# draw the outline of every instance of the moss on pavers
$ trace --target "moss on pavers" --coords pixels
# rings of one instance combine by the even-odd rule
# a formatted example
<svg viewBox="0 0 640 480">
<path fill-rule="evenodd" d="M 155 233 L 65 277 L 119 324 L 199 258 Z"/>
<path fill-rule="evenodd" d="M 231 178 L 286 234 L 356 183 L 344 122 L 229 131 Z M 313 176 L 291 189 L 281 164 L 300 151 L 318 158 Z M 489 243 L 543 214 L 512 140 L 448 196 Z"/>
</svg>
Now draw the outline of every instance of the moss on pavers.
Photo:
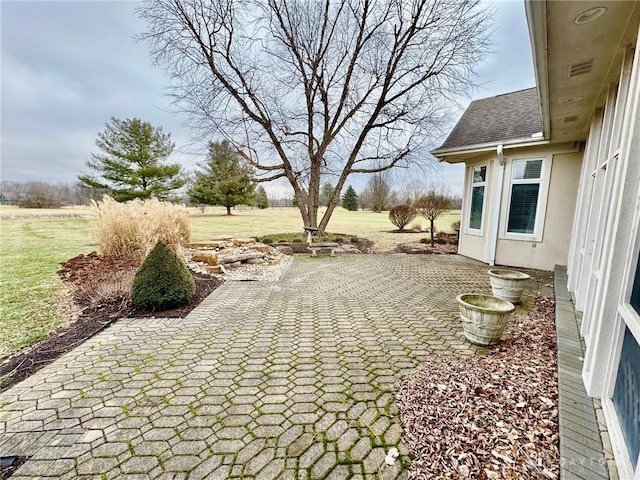
<svg viewBox="0 0 640 480">
<path fill-rule="evenodd" d="M 67 441 L 75 466 L 61 478 L 72 478 L 82 471 L 100 468 L 97 459 L 108 460 L 102 467 L 109 472 L 139 472 L 150 478 L 159 478 L 163 472 L 189 473 L 189 478 L 204 478 L 209 474 L 223 478 L 365 478 L 394 478 L 402 474 L 407 459 L 393 397 L 393 384 L 424 361 L 477 354 L 478 349 L 465 341 L 457 315 L 456 295 L 467 291 L 490 292 L 485 266 L 459 257 L 341 256 L 337 272 L 334 259 L 296 259 L 279 283 L 229 283 L 222 286 L 185 320 L 139 319 L 122 320 L 21 384 L 0 396 L 0 415 L 6 427 L 0 434 L 0 445 L 19 446 L 8 437 L 29 432 L 31 427 L 52 431 L 41 443 L 25 444 L 25 452 L 32 454 Z M 53 463 L 25 463 L 25 470 L 53 479 Z M 403 455 L 392 468 L 384 464 L 384 452 L 396 445 Z M 83 433 L 89 428 L 98 435 L 90 442 L 80 444 L 70 433 Z M 531 288 L 525 298 L 534 298 Z"/>
</svg>

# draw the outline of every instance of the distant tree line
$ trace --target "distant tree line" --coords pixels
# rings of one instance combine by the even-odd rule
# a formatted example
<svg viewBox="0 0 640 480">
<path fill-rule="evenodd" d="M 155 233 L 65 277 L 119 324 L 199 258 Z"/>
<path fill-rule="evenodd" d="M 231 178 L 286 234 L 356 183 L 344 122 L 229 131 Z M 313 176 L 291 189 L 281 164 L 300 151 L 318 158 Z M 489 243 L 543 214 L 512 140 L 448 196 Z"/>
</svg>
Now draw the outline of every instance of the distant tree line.
<svg viewBox="0 0 640 480">
<path fill-rule="evenodd" d="M 262 209 L 278 206 L 299 206 L 298 198 L 305 199 L 310 194 L 302 190 L 292 197 L 270 198 L 263 186 L 257 183 L 254 167 L 243 152 L 226 140 L 209 142 L 206 156 L 191 177 L 178 163 L 169 163 L 168 159 L 175 147 L 170 135 L 163 132 L 161 128 L 136 118 L 123 120 L 112 118 L 95 142 L 101 153 L 93 153 L 86 164 L 90 172 L 78 175 L 78 183 L 17 182 L 2 181 L 0 203 L 9 203 L 29 208 L 53 208 L 65 205 L 82 205 L 108 194 L 118 201 L 152 198 L 184 203 L 204 208 L 209 205 L 225 206 L 228 215 L 236 205 L 249 205 Z M 428 187 L 417 175 L 403 182 L 394 181 L 390 169 L 369 175 L 365 188 L 358 194 L 351 184 L 342 191 L 337 191 L 338 186 L 325 177 L 320 186 L 318 205 L 329 209 L 337 197 L 341 200 L 340 205 L 347 210 L 361 209 L 382 212 L 401 204 L 411 205 L 428 192 L 436 192 L 445 197 L 450 208 L 461 208 L 461 197 L 447 195 L 443 188 Z"/>
<path fill-rule="evenodd" d="M 68 205 L 84 205 L 89 203 L 93 199 L 99 199 L 106 192 L 87 187 L 77 183 L 53 183 L 38 181 L 18 181 L 2 180 L 0 183 L 0 204 L 7 204 L 16 205 L 25 208 L 57 208 Z"/>
</svg>

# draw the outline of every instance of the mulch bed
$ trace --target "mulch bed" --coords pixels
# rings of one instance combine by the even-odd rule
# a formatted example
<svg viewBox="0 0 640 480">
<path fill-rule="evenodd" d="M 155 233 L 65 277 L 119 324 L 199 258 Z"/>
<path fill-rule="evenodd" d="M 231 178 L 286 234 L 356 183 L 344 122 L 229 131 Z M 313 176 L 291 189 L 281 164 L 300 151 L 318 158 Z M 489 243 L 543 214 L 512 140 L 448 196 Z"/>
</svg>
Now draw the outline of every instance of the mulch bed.
<svg viewBox="0 0 640 480">
<path fill-rule="evenodd" d="M 487 479 L 557 479 L 559 474 L 558 392 L 557 381 L 556 338 L 554 322 L 554 299 L 539 296 L 535 302 L 535 309 L 521 325 L 510 325 L 508 333 L 513 337 L 496 345 L 489 355 L 478 355 L 464 360 L 428 364 L 417 373 L 398 384 L 397 400 L 406 432 L 404 439 L 413 456 L 409 474 L 409 479 L 456 479 L 460 478 Z"/>
<path fill-rule="evenodd" d="M 34 345 L 19 351 L 2 360 L 0 364 L 0 392 L 4 391 L 26 378 L 121 318 L 128 317 L 142 318 L 149 317 L 183 318 L 198 305 L 223 282 L 219 279 L 207 275 L 192 273 L 196 284 L 196 293 L 190 302 L 182 307 L 161 311 L 148 311 L 133 306 L 128 297 L 128 284 L 123 279 L 130 279 L 140 263 L 133 259 L 103 257 L 94 252 L 87 255 L 79 255 L 62 264 L 58 274 L 71 290 L 74 300 L 82 309 L 78 318 L 61 327 Z M 105 284 L 115 286 L 111 289 L 106 289 L 98 295 L 92 293 Z"/>
<path fill-rule="evenodd" d="M 418 254 L 457 254 L 457 245 L 453 244 L 441 244 L 435 243 L 432 247 L 430 243 L 408 243 L 399 245 L 394 250 L 395 253 Z"/>
</svg>

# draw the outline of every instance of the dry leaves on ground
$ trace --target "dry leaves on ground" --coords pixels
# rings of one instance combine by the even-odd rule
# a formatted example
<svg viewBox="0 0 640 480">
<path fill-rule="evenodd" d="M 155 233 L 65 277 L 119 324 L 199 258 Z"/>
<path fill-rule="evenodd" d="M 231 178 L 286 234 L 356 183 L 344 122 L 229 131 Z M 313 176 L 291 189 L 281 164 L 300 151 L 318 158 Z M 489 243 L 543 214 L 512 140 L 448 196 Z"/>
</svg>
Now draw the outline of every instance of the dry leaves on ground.
<svg viewBox="0 0 640 480">
<path fill-rule="evenodd" d="M 406 432 L 404 440 L 414 456 L 408 478 L 417 479 L 449 478 L 500 479 L 524 479 L 559 478 L 558 398 L 556 356 L 556 339 L 554 323 L 554 299 L 539 297 L 535 303 L 536 307 L 523 324 L 510 328 L 512 338 L 497 345 L 488 356 L 479 355 L 463 360 L 430 364 L 399 384 L 397 400 Z"/>
</svg>

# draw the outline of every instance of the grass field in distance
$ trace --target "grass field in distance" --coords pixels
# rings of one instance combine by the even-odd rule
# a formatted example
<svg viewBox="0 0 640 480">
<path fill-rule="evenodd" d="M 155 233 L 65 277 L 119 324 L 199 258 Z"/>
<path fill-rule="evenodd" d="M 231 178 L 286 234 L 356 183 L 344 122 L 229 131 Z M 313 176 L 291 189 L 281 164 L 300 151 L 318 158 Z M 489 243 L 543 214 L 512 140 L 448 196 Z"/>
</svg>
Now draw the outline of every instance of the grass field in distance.
<svg viewBox="0 0 640 480">
<path fill-rule="evenodd" d="M 55 298 L 63 286 L 56 273 L 60 263 L 82 253 L 88 253 L 98 249 L 92 234 L 92 222 L 89 208 L 80 206 L 57 209 L 22 209 L 10 206 L 0 206 L 0 357 L 39 340 L 64 322 L 65 318 L 57 311 Z M 302 231 L 302 222 L 298 209 L 291 207 L 279 207 L 262 210 L 240 206 L 233 211 L 234 215 L 226 216 L 223 207 L 206 207 L 204 214 L 197 208 L 190 208 L 192 241 L 202 241 L 216 235 L 251 236 Z M 338 207 L 333 214 L 327 231 L 355 235 L 373 240 L 383 250 L 389 250 L 395 243 L 416 241 L 426 237 L 427 233 L 415 234 L 387 233 L 395 229 L 388 218 L 388 212 L 376 213 L 368 211 L 351 212 Z M 437 229 L 450 232 L 452 223 L 460 219 L 460 211 L 451 211 L 441 216 L 436 223 Z M 421 224 L 426 228 L 428 223 L 423 219 Z"/>
</svg>

